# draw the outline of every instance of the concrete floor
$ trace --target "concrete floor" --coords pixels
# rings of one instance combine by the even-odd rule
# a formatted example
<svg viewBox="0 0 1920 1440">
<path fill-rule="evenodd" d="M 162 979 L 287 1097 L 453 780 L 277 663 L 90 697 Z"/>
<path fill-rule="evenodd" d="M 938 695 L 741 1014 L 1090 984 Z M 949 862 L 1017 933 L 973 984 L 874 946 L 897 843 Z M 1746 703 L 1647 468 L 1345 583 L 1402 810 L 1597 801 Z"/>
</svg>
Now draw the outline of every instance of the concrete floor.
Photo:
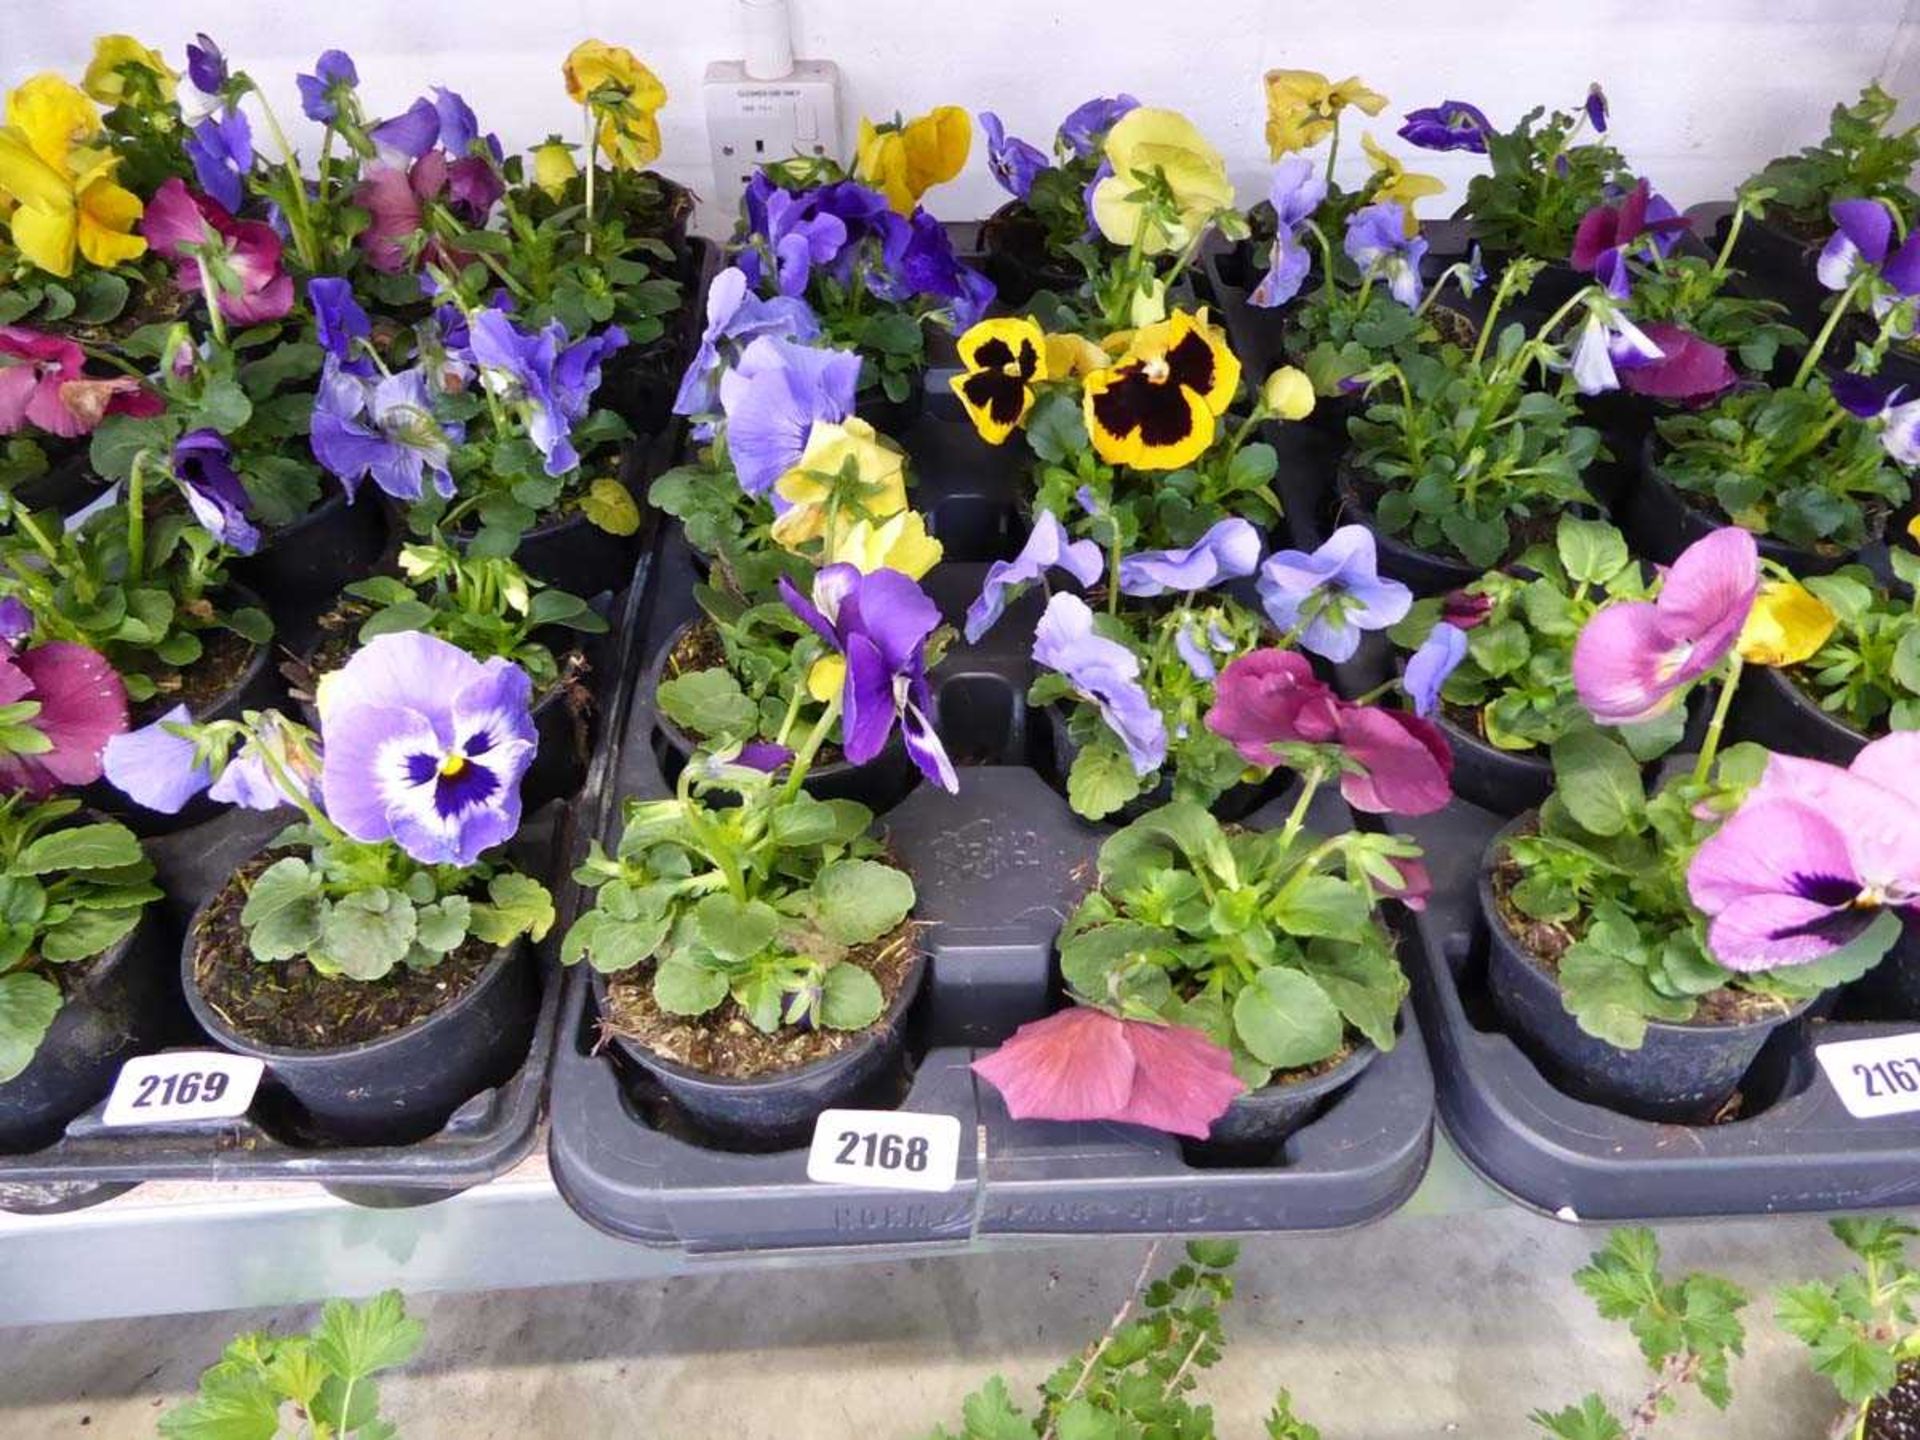
<svg viewBox="0 0 1920 1440">
<path fill-rule="evenodd" d="M 1114 1240 L 923 1261 L 721 1273 L 645 1282 L 419 1298 L 410 1307 L 428 1323 L 426 1346 L 410 1370 L 385 1384 L 388 1412 L 408 1440 L 488 1440 L 492 1437 L 649 1440 L 908 1440 L 938 1422 L 957 1425 L 960 1397 L 997 1369 L 1022 1400 L 1052 1367 L 1104 1327 L 1140 1264 L 1146 1241 Z M 1644 1385 L 1636 1347 L 1622 1329 L 1600 1321 L 1569 1279 L 1600 1236 L 1506 1208 L 1458 1217 L 1402 1217 L 1349 1235 L 1252 1238 L 1244 1243 L 1226 1358 L 1202 1383 L 1224 1437 L 1255 1436 L 1274 1389 L 1284 1384 L 1329 1440 L 1530 1437 L 1527 1412 L 1597 1390 L 1625 1410 Z M 0 1330 L 0 1438 L 151 1436 L 156 1418 L 240 1328 L 306 1326 L 311 1308 Z M 1755 1292 L 1747 1359 L 1736 1367 L 1734 1408 L 1720 1416 L 1694 1396 L 1654 1433 L 1690 1440 L 1816 1440 L 1836 1409 L 1830 1388 L 1806 1369 L 1803 1349 L 1769 1323 L 1776 1286 L 1841 1268 L 1844 1256 L 1819 1220 L 1782 1219 L 1661 1228 L 1670 1268 L 1717 1268 Z"/>
</svg>

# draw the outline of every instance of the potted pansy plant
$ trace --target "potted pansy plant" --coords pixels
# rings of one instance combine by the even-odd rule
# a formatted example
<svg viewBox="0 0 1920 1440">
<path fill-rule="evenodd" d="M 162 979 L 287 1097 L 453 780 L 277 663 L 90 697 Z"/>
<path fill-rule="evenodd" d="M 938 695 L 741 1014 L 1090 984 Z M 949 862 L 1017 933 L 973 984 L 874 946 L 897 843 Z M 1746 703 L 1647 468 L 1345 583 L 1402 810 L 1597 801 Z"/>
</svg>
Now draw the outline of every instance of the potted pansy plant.
<svg viewBox="0 0 1920 1440">
<path fill-rule="evenodd" d="M 838 725 L 847 761 L 861 765 L 884 751 L 896 726 L 915 765 L 933 782 L 957 790 L 956 774 L 931 723 L 925 647 L 940 618 L 937 608 L 905 573 L 835 562 L 819 570 L 807 594 L 783 579 L 781 597 L 817 641 L 806 682 L 823 706 L 804 732 L 776 755 L 734 745 L 696 752 L 680 770 L 671 799 L 630 799 L 614 855 L 596 845 L 575 878 L 596 891 L 595 907 L 575 921 L 562 946 L 562 959 L 594 967 L 604 1030 L 700 1127 L 716 1135 L 761 1146 L 788 1145 L 803 1137 L 821 1110 L 867 1092 L 898 1066 L 903 1024 L 924 972 L 912 922 L 914 885 L 870 832 L 874 812 L 855 799 L 819 799 L 809 790 L 809 772 Z"/>
<path fill-rule="evenodd" d="M 0 877 L 10 916 L 0 951 L 0 1154 L 30 1151 L 58 1140 L 67 1123 L 103 1097 L 126 1058 L 175 1039 L 177 1003 L 169 1003 L 168 940 L 153 903 L 161 896 L 150 861 L 127 827 L 85 812 L 72 792 L 100 778 L 104 748 L 128 726 L 126 693 L 106 659 L 84 646 L 57 640 L 27 647 L 15 602 L 0 602 L 0 676 L 7 698 L 0 708 Z"/>
<path fill-rule="evenodd" d="M 460 1104 L 519 1065 L 532 1032 L 536 985 L 527 942 L 542 939 L 555 918 L 551 895 L 504 850 L 521 825 L 521 782 L 536 748 L 527 672 L 502 658 L 481 661 L 434 635 L 411 632 L 378 636 L 334 674 L 321 701 L 319 735 L 271 710 L 200 725 L 177 713 L 108 742 L 106 778 L 145 808 L 169 812 L 199 794 L 252 809 L 295 808 L 301 819 L 237 870 L 195 911 L 181 956 L 181 981 L 195 1019 L 226 1050 L 266 1059 L 276 1106 L 302 1133 L 341 1143 L 402 1143 L 433 1133 Z"/>
<path fill-rule="evenodd" d="M 1119 1120 L 1237 1147 L 1275 1147 L 1395 1041 L 1397 1015 L 1408 988 L 1378 902 L 1389 897 L 1422 905 L 1428 886 L 1418 847 L 1403 838 L 1350 828 L 1322 835 L 1308 823 L 1314 796 L 1336 780 L 1345 799 L 1360 808 L 1414 813 L 1446 803 L 1445 770 L 1435 767 L 1416 798 L 1405 769 L 1373 766 L 1384 730 L 1400 728 L 1389 712 L 1338 700 L 1296 652 L 1269 648 L 1242 655 L 1223 669 L 1206 726 L 1262 771 L 1283 763 L 1299 776 L 1299 790 L 1280 825 L 1264 830 L 1225 826 L 1194 801 L 1177 800 L 1143 815 L 1105 840 L 1099 855 L 1096 884 L 1068 918 L 1057 944 L 1071 1007 L 1021 1029 L 974 1069 L 998 1090 L 1013 1119 Z"/>
<path fill-rule="evenodd" d="M 1704 409 L 1663 417 L 1643 453 L 1643 472 L 1628 519 L 1630 538 L 1654 559 L 1671 554 L 1675 541 L 1694 538 L 1723 517 L 1756 532 L 1767 555 L 1801 575 L 1835 568 L 1883 535 L 1888 519 L 1910 499 L 1910 469 L 1920 456 L 1913 437 L 1913 419 L 1899 385 L 1876 373 L 1894 336 L 1912 332 L 1920 305 L 1920 240 L 1899 241 L 1896 217 L 1878 200 L 1839 201 L 1833 208 L 1834 231 L 1818 262 L 1819 281 L 1836 295 L 1824 323 L 1788 381 L 1735 388 Z M 1835 373 L 1826 370 L 1843 319 L 1864 318 L 1871 336 Z"/>
<path fill-rule="evenodd" d="M 1611 602 L 1586 622 L 1575 645 L 1572 674 L 1581 703 L 1603 726 L 1647 722 L 1674 708 L 1695 685 L 1719 685 L 1698 755 L 1674 759 L 1650 792 L 1627 746 L 1598 728 L 1572 731 L 1553 746 L 1554 792 L 1540 809 L 1511 822 L 1489 845 L 1479 893 L 1490 938 L 1488 982 L 1496 1006 L 1522 1044 L 1556 1080 L 1581 1097 L 1639 1116 L 1700 1124 L 1722 1116 L 1768 1035 L 1797 1019 L 1820 992 L 1865 973 L 1885 952 L 1900 931 L 1894 916 L 1866 913 L 1845 944 L 1736 944 L 1717 918 L 1724 900 L 1706 876 L 1719 872 L 1728 817 L 1806 762 L 1772 756 L 1753 745 L 1720 746 L 1743 665 L 1777 659 L 1778 598 L 1755 620 L 1763 577 L 1752 535 L 1728 526 L 1689 547 L 1665 574 L 1655 599 Z M 1821 855 L 1799 868 L 1784 858 L 1747 861 L 1750 886 L 1804 887 L 1808 898 L 1829 899 Z M 1801 928 L 1783 909 L 1776 918 L 1782 942 Z"/>
</svg>

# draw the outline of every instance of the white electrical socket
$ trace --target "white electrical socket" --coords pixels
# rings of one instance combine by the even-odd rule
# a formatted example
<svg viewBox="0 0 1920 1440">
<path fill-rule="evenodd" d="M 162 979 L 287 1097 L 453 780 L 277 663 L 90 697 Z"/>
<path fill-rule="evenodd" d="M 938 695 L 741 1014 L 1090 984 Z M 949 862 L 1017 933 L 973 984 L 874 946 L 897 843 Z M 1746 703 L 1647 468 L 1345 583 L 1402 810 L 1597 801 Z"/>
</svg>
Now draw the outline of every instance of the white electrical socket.
<svg viewBox="0 0 1920 1440">
<path fill-rule="evenodd" d="M 840 156 L 840 75 L 832 61 L 794 60 L 791 72 L 778 80 L 749 78 L 742 61 L 712 62 L 706 68 L 704 86 L 707 120 L 715 181 L 713 199 L 724 216 L 732 214 L 752 173 L 762 165 L 796 156 Z"/>
</svg>

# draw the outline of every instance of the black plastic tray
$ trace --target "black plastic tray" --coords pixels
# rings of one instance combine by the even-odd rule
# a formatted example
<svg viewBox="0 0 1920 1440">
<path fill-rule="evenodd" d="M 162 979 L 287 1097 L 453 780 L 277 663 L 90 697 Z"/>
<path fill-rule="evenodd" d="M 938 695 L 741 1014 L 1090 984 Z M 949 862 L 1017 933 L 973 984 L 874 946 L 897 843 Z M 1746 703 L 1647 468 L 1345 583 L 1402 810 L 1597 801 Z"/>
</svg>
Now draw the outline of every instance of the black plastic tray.
<svg viewBox="0 0 1920 1440">
<path fill-rule="evenodd" d="M 622 1238 L 699 1253 L 887 1243 L 940 1247 L 980 1234 L 1319 1229 L 1359 1224 L 1391 1211 L 1417 1187 L 1431 1150 L 1432 1084 L 1417 1028 L 1407 1019 L 1397 1049 L 1379 1059 L 1264 1165 L 1214 1168 L 1169 1137 L 1130 1126 L 1011 1122 L 992 1087 L 974 1082 L 970 1061 L 1059 1002 L 1052 940 L 1090 875 L 1090 861 L 1109 828 L 1081 823 L 1035 766 L 1047 766 L 1047 728 L 1027 718 L 1028 646 L 1042 597 L 1029 592 L 977 647 L 956 643 L 934 675 L 939 726 L 961 770 L 958 796 L 922 783 L 881 819 L 892 848 L 914 874 L 929 957 L 928 981 L 909 1018 L 908 1051 L 918 1059 L 897 1101 L 905 1108 L 958 1115 L 966 1137 L 952 1189 L 927 1195 L 809 1183 L 804 1149 L 747 1154 L 710 1147 L 685 1128 L 645 1078 L 597 1044 L 597 1018 L 586 973 L 568 975 L 552 1083 L 550 1161 L 560 1193 L 592 1224 Z M 993 451 L 979 443 L 935 376 L 927 413 L 904 437 L 918 484 L 915 498 L 949 548 L 927 585 L 956 625 L 991 559 L 1015 551 L 1022 538 L 1012 498 L 1022 454 Z M 635 688 L 623 708 L 615 780 L 605 795 L 604 834 L 617 834 L 623 797 L 663 793 L 651 699 L 639 682 L 656 650 L 692 614 L 693 559 L 675 528 L 663 529 L 625 670 Z M 1316 824 L 1344 828 L 1351 820 L 1336 798 L 1315 808 Z"/>
<path fill-rule="evenodd" d="M 1458 802 L 1439 814 L 1393 823 L 1422 843 L 1435 890 L 1414 928 L 1421 944 L 1407 949 L 1415 1005 L 1434 1056 L 1440 1115 L 1457 1148 L 1488 1180 L 1520 1202 L 1567 1220 L 1590 1221 L 1884 1208 L 1920 1204 L 1920 1115 L 1857 1119 L 1848 1113 L 1812 1057 L 1814 1045 L 1920 1029 L 1915 1023 L 1810 1020 L 1769 1040 L 1743 1087 L 1754 1113 L 1714 1126 L 1683 1126 L 1635 1119 L 1574 1098 L 1553 1085 L 1500 1026 L 1485 984 L 1486 936 L 1475 889 L 1483 852 L 1504 820 Z"/>
</svg>

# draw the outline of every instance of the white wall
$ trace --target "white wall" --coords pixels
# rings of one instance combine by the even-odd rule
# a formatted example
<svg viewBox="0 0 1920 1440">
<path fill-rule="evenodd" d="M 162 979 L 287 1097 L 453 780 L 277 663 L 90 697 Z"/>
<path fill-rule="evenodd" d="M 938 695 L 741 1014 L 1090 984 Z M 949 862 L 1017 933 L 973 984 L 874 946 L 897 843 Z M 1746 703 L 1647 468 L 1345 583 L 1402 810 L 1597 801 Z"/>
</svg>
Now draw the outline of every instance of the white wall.
<svg viewBox="0 0 1920 1440">
<path fill-rule="evenodd" d="M 1277 65 L 1361 75 L 1393 103 L 1372 129 L 1390 142 L 1398 111 L 1450 97 L 1473 101 L 1502 124 L 1533 104 L 1575 105 L 1597 77 L 1612 97 L 1615 136 L 1633 163 L 1680 204 L 1719 197 L 1766 158 L 1817 136 L 1831 104 L 1878 75 L 1920 115 L 1920 0 L 1188 0 L 794 0 L 797 54 L 834 59 L 844 71 L 849 115 L 915 113 L 942 101 L 998 111 L 1014 131 L 1044 144 L 1062 112 L 1088 95 L 1122 90 L 1187 112 L 1228 156 L 1245 204 L 1264 192 L 1262 72 Z M 8 85 L 47 66 L 79 74 L 95 32 L 125 30 L 159 46 L 179 65 L 190 33 L 206 27 L 297 121 L 291 76 L 329 46 L 354 55 L 371 108 L 396 112 L 430 82 L 459 89 L 511 146 L 579 128 L 558 76 L 564 51 L 590 35 L 630 46 L 658 71 L 673 97 L 663 115 L 665 171 L 702 191 L 710 178 L 699 85 L 705 62 L 739 54 L 732 0 L 239 0 L 0 0 L 0 81 Z M 1000 202 L 978 140 L 966 174 L 932 195 L 932 208 L 949 219 L 981 215 Z M 1422 156 L 1419 164 L 1458 185 L 1473 171 L 1472 157 Z M 1350 129 L 1343 165 L 1361 171 L 1356 132 Z M 1441 196 L 1422 210 L 1441 215 L 1452 202 Z"/>
</svg>

